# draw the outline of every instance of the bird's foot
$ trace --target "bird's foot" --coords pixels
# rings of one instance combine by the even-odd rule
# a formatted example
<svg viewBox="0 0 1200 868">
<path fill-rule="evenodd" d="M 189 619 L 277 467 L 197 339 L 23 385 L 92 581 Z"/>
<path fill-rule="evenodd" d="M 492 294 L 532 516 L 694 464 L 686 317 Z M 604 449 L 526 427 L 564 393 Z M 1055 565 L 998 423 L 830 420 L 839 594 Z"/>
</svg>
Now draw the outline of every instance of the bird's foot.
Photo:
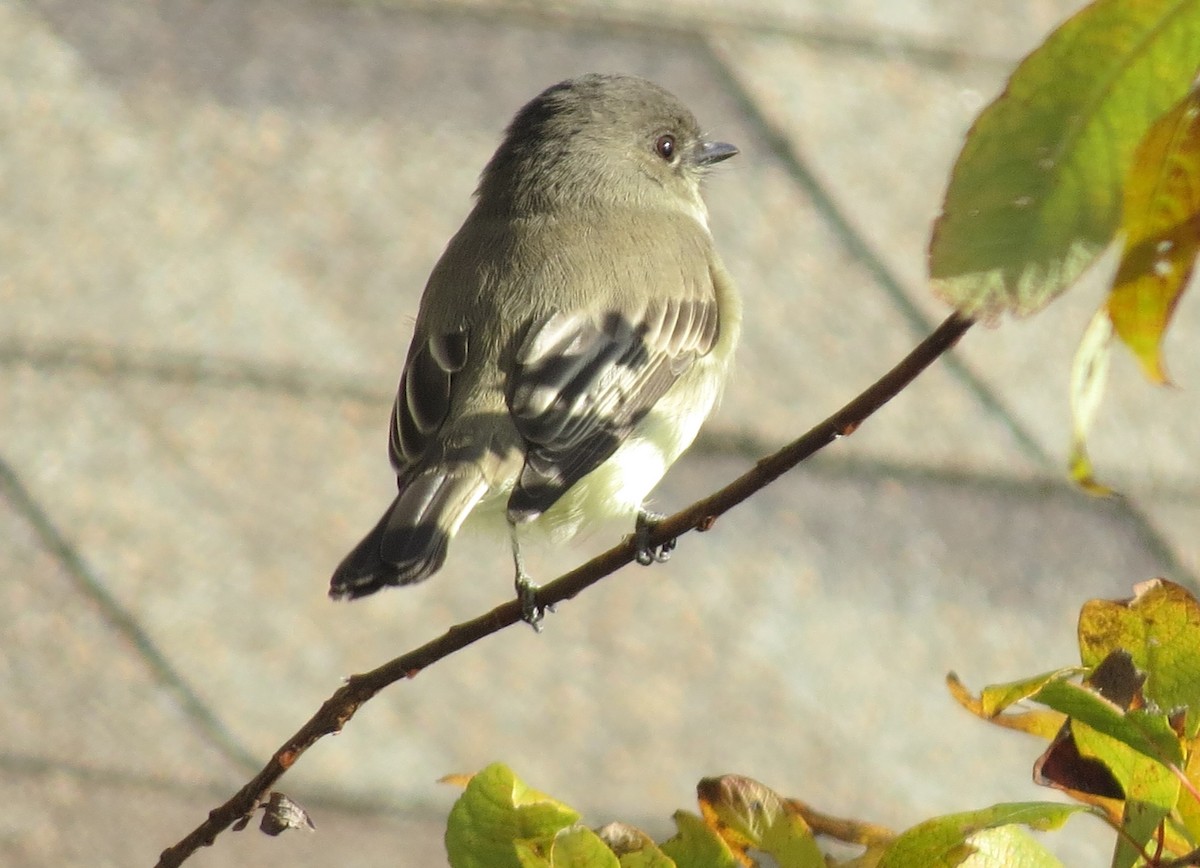
<svg viewBox="0 0 1200 868">
<path fill-rule="evenodd" d="M 526 572 L 520 547 L 516 524 L 510 522 L 510 536 L 515 574 L 514 584 L 517 598 L 521 605 L 522 620 L 538 633 L 542 632 L 542 622 L 546 613 L 555 611 L 553 605 L 544 605 L 538 601 L 538 592 L 540 588 Z"/>
<path fill-rule="evenodd" d="M 665 516 L 644 510 L 639 510 L 635 525 L 635 533 L 634 537 L 636 549 L 635 559 L 640 565 L 647 566 L 653 563 L 664 563 L 669 560 L 677 544 L 676 538 L 672 538 L 656 546 L 649 544 L 649 538 L 655 526 Z"/>
<path fill-rule="evenodd" d="M 554 611 L 554 605 L 544 605 L 538 601 L 537 594 L 540 588 L 525 572 L 518 572 L 514 583 L 517 597 L 521 604 L 522 620 L 530 626 L 536 632 L 540 633 L 543 629 L 542 622 L 546 613 Z"/>
</svg>

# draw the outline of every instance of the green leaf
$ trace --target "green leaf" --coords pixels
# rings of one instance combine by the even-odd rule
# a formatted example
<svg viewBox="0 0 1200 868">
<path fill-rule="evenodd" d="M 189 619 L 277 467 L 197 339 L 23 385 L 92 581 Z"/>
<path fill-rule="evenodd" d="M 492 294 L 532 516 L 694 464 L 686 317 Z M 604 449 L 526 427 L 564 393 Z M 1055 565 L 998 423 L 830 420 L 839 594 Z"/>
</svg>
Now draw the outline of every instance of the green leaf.
<svg viewBox="0 0 1200 868">
<path fill-rule="evenodd" d="M 1070 476 L 1074 482 L 1090 494 L 1104 496 L 1112 495 L 1112 490 L 1097 480 L 1087 451 L 1087 441 L 1105 391 L 1111 353 L 1112 324 L 1104 309 L 1094 314 L 1075 352 L 1072 364 L 1069 390 L 1073 430 L 1071 447 L 1068 463 Z"/>
<path fill-rule="evenodd" d="M 993 717 L 1005 710 L 1014 703 L 1030 698 L 1051 681 L 1063 680 L 1081 673 L 1077 667 L 1060 669 L 1021 680 L 986 687 L 981 691 L 980 698 L 981 709 L 986 716 Z"/>
<path fill-rule="evenodd" d="M 575 825 L 580 816 L 573 809 L 525 785 L 504 764 L 494 763 L 473 776 L 450 812 L 445 840 L 450 865 L 454 868 L 522 868 L 514 845 L 517 840 L 553 837 L 558 830 Z"/>
<path fill-rule="evenodd" d="M 1165 814 L 1173 808 L 1178 800 L 1180 784 L 1178 779 L 1168 767 L 1119 739 L 1096 729 L 1077 719 L 1072 721 L 1072 733 L 1081 756 L 1097 759 L 1105 764 L 1123 789 L 1126 803 L 1135 802 L 1154 806 Z"/>
<path fill-rule="evenodd" d="M 1074 723 L 1082 722 L 1104 734 L 1128 746 L 1133 750 L 1160 763 L 1180 764 L 1184 758 L 1178 737 L 1171 728 L 1166 716 L 1135 709 L 1127 712 L 1087 687 L 1063 681 L 1048 682 L 1032 699 L 1070 716 Z M 1078 728 L 1073 728 L 1078 743 Z"/>
<path fill-rule="evenodd" d="M 1180 819 L 1184 831 L 1191 841 L 1200 841 L 1200 801 L 1189 792 L 1184 792 L 1177 805 Z M 1195 786 L 1200 785 L 1200 744 L 1193 743 L 1189 752 L 1188 762 L 1185 770 L 1188 780 Z"/>
<path fill-rule="evenodd" d="M 596 833 L 582 826 L 561 829 L 553 835 L 539 839 L 516 841 L 514 850 L 523 868 L 621 868 L 618 858 Z"/>
<path fill-rule="evenodd" d="M 1127 801 L 1122 819 L 1122 829 L 1125 834 L 1118 836 L 1111 868 L 1131 868 L 1139 862 L 1143 850 L 1155 836 L 1159 825 L 1169 812 L 1163 808 L 1134 801 Z"/>
<path fill-rule="evenodd" d="M 675 863 L 665 855 L 648 835 L 635 827 L 624 823 L 612 822 L 596 830 L 597 834 L 618 857 L 621 868 L 675 868 Z"/>
<path fill-rule="evenodd" d="M 1200 602 L 1183 587 L 1162 579 L 1157 579 L 1137 585 L 1133 600 L 1122 601 L 1091 600 L 1081 610 L 1078 631 L 1082 662 L 1089 667 L 1095 667 L 1115 649 L 1125 649 L 1131 656 L 1135 666 L 1147 674 L 1144 693 L 1160 710 L 1168 712 L 1177 708 L 1187 708 L 1186 733 L 1194 739 L 1200 726 Z"/>
<path fill-rule="evenodd" d="M 661 844 L 660 849 L 680 868 L 740 868 L 739 862 L 730 848 L 720 835 L 699 816 L 680 810 L 673 815 L 678 831 L 674 836 Z"/>
<path fill-rule="evenodd" d="M 902 833 L 889 847 L 878 864 L 878 868 L 954 868 L 958 866 L 1015 866 L 1019 868 L 1049 868 L 1062 865 L 1022 831 L 1011 829 L 1016 824 L 1040 830 L 1059 828 L 1072 814 L 1090 810 L 1084 806 L 1037 802 L 999 804 L 985 809 L 940 817 L 926 821 Z"/>
<path fill-rule="evenodd" d="M 759 849 L 773 857 L 776 865 L 780 868 L 825 868 L 826 863 L 823 855 L 806 823 L 799 816 L 789 812 L 782 815 L 766 829 Z"/>
<path fill-rule="evenodd" d="M 652 844 L 642 849 L 624 854 L 619 857 L 620 868 L 676 868 L 676 863 L 660 850 L 657 845 Z"/>
<path fill-rule="evenodd" d="M 991 317 L 1007 312 L 1023 315 L 1037 311 L 1061 292 L 1114 236 L 1121 212 L 1121 189 L 1136 146 L 1153 121 L 1185 95 L 1200 61 L 1200 0 L 1097 0 L 1069 19 L 1018 66 L 1003 93 L 982 112 L 969 133 L 958 160 L 931 240 L 930 267 L 934 291 L 968 316 Z"/>
<path fill-rule="evenodd" d="M 969 712 L 996 725 L 1021 731 L 1047 740 L 1054 739 L 1066 718 L 1059 712 L 1037 710 L 1006 714 L 1002 711 L 1011 704 L 1029 696 L 1052 678 L 1075 671 L 1068 669 L 1042 675 L 1016 682 L 985 688 L 979 698 L 974 697 L 954 673 L 950 673 L 945 681 L 953 699 Z"/>
<path fill-rule="evenodd" d="M 1138 146 L 1125 186 L 1124 210 L 1121 227 L 1125 234 L 1124 253 L 1106 306 L 1117 335 L 1135 355 L 1149 380 L 1158 383 L 1168 382 L 1161 356 L 1161 341 L 1174 310 L 1190 278 L 1200 244 L 1200 93 L 1194 90 L 1154 124 Z"/>
</svg>

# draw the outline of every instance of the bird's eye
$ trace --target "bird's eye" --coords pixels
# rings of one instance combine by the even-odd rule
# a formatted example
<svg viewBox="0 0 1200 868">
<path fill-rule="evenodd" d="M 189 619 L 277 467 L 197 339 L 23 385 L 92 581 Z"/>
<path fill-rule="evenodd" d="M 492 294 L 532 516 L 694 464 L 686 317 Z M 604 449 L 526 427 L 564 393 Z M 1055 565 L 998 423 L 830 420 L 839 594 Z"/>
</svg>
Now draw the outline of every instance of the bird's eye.
<svg viewBox="0 0 1200 868">
<path fill-rule="evenodd" d="M 668 162 L 672 161 L 675 155 L 676 149 L 676 142 L 675 137 L 669 134 L 663 134 L 656 139 L 654 147 L 657 154 L 663 159 Z"/>
</svg>

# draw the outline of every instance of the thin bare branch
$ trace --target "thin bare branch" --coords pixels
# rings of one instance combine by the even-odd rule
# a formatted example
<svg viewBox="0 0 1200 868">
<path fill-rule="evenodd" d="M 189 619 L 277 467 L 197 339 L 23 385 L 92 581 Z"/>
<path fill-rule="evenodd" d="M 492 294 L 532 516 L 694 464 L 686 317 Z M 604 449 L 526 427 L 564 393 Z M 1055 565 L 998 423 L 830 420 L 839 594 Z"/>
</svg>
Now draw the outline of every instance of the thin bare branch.
<svg viewBox="0 0 1200 868">
<path fill-rule="evenodd" d="M 271 788 L 308 748 L 325 736 L 340 731 L 362 705 L 394 682 L 413 677 L 432 664 L 522 619 L 522 605 L 516 598 L 466 622 L 453 626 L 439 637 L 367 673 L 353 676 L 323 704 L 312 718 L 277 750 L 265 767 L 225 803 L 212 810 L 202 824 L 159 856 L 158 868 L 177 867 L 199 848 L 211 845 L 221 832 L 250 814 L 269 798 Z M 718 491 L 654 525 L 647 542 L 656 546 L 692 530 L 708 530 L 716 519 L 830 443 L 855 431 L 863 422 L 915 379 L 921 372 L 953 346 L 974 322 L 954 313 L 889 372 L 836 413 L 781 450 L 761 460 L 746 473 Z M 536 592 L 539 605 L 548 606 L 571 598 L 635 559 L 635 542 L 630 538 L 542 587 Z"/>
</svg>

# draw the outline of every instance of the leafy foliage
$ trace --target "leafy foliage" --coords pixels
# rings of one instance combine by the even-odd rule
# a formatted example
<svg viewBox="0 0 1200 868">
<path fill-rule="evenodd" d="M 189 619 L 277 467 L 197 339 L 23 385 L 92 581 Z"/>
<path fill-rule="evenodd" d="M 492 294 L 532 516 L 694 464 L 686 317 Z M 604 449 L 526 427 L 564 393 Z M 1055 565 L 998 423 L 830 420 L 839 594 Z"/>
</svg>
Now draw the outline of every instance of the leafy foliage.
<svg viewBox="0 0 1200 868">
<path fill-rule="evenodd" d="M 1136 585 L 1134 598 L 1123 601 L 1091 600 L 1081 610 L 1078 634 L 1084 678 L 1078 683 L 1079 669 L 1065 669 L 1014 684 L 985 688 L 977 698 L 969 695 L 954 676 L 950 676 L 951 692 L 968 711 L 1004 726 L 1010 716 L 1025 719 L 1029 711 L 1009 712 L 1017 703 L 1034 702 L 1057 711 L 1058 729 L 1048 736 L 1046 727 L 1019 727 L 1052 741 L 1035 765 L 1035 779 L 1095 808 L 1120 831 L 1113 866 L 1167 864 L 1152 855 L 1160 849 L 1179 858 L 1191 853 L 1200 841 L 1200 778 L 1195 757 L 1200 753 L 1195 721 L 1200 708 L 1200 603 L 1185 589 L 1162 578 Z M 1043 725 L 1054 718 L 1039 717 Z"/>
<path fill-rule="evenodd" d="M 1124 251 L 1109 297 L 1087 329 L 1073 363 L 1071 399 L 1074 427 L 1069 465 L 1072 478 L 1093 494 L 1111 493 L 1095 478 L 1086 445 L 1105 389 L 1111 340 L 1114 335 L 1129 347 L 1153 383 L 1167 382 L 1161 355 L 1162 338 L 1189 279 L 1200 244 L 1200 95 L 1189 90 L 1200 66 L 1200 0 L 1096 0 L 1067 21 L 1017 67 L 1002 94 L 983 111 L 971 129 L 956 164 L 930 244 L 930 273 L 934 291 L 965 315 L 986 319 L 1035 313 L 1068 288 L 1107 244 L 1124 235 Z"/>
<path fill-rule="evenodd" d="M 1161 579 L 1138 585 L 1129 601 L 1090 601 L 1081 610 L 1078 632 L 1081 663 L 971 692 L 951 673 L 947 682 L 954 698 L 971 713 L 998 726 L 1020 730 L 1050 743 L 1034 763 L 1034 781 L 1070 795 L 1076 804 L 1036 802 L 1000 804 L 928 820 L 899 833 L 858 821 L 828 817 L 755 781 L 734 775 L 704 779 L 698 785 L 699 813 L 676 812 L 676 835 L 658 844 L 633 827 L 615 823 L 593 832 L 572 809 L 525 787 L 507 768 L 494 764 L 470 780 L 453 811 L 446 839 L 452 864 L 551 868 L 570 865 L 731 868 L 760 865 L 760 856 L 783 868 L 951 868 L 955 866 L 1052 866 L 1061 864 L 1028 832 L 1056 829 L 1077 812 L 1097 816 L 1114 828 L 1113 868 L 1200 864 L 1200 604 L 1186 589 Z M 1074 429 L 1070 467 L 1073 479 L 1095 494 L 1109 490 L 1094 478 L 1086 443 L 1104 392 L 1113 337 L 1127 344 L 1151 382 L 1166 383 L 1161 342 L 1200 254 L 1200 90 L 1191 87 L 1200 62 L 1200 0 L 1096 0 L 1067 21 L 1019 65 L 1002 94 L 976 120 L 956 165 L 929 248 L 933 289 L 969 318 L 1034 314 L 1065 290 L 1107 245 L 1123 235 L 1123 251 L 1109 296 L 1094 316 L 1075 355 L 1071 389 Z M 840 860 L 821 852 L 822 838 L 858 846 L 858 855 Z"/>
<path fill-rule="evenodd" d="M 1036 312 L 1066 288 L 1114 235 L 1120 225 L 1122 192 L 1136 148 L 1152 124 L 1186 94 L 1200 61 L 1200 3 L 1191 0 L 1097 0 L 1068 20 L 1018 66 L 1003 93 L 981 113 L 967 138 L 952 175 L 942 212 L 935 225 L 930 251 L 930 268 L 935 290 L 966 315 L 992 317 L 1005 312 L 1024 314 Z"/>
<path fill-rule="evenodd" d="M 1006 803 L 931 819 L 898 834 L 867 823 L 828 817 L 749 778 L 732 775 L 701 780 L 697 788 L 699 813 L 675 812 L 676 834 L 660 844 L 631 826 L 616 823 L 593 831 L 580 823 L 579 813 L 522 783 L 507 767 L 495 763 L 469 779 L 450 816 L 445 842 L 453 868 L 478 866 L 656 868 L 740 868 L 761 865 L 760 855 L 781 868 L 942 868 L 998 866 L 1045 868 L 1061 865 L 1027 830 L 1055 830 L 1076 813 L 1092 813 L 1116 829 L 1113 865 L 1119 868 L 1192 864 L 1200 835 L 1200 741 L 1196 733 L 1200 704 L 1200 602 L 1180 586 L 1158 579 L 1136 586 L 1132 600 L 1088 602 L 1081 611 L 1078 632 L 1082 664 L 987 688 L 974 697 L 952 673 L 948 678 L 952 695 L 970 712 L 997 725 L 1020 729 L 1051 742 L 1035 764 L 1035 780 L 1071 795 L 1078 804 L 1039 802 Z M 821 852 L 821 837 L 859 846 L 861 853 L 840 861 Z M 1044 709 L 1026 710 L 1028 702 Z"/>
</svg>

